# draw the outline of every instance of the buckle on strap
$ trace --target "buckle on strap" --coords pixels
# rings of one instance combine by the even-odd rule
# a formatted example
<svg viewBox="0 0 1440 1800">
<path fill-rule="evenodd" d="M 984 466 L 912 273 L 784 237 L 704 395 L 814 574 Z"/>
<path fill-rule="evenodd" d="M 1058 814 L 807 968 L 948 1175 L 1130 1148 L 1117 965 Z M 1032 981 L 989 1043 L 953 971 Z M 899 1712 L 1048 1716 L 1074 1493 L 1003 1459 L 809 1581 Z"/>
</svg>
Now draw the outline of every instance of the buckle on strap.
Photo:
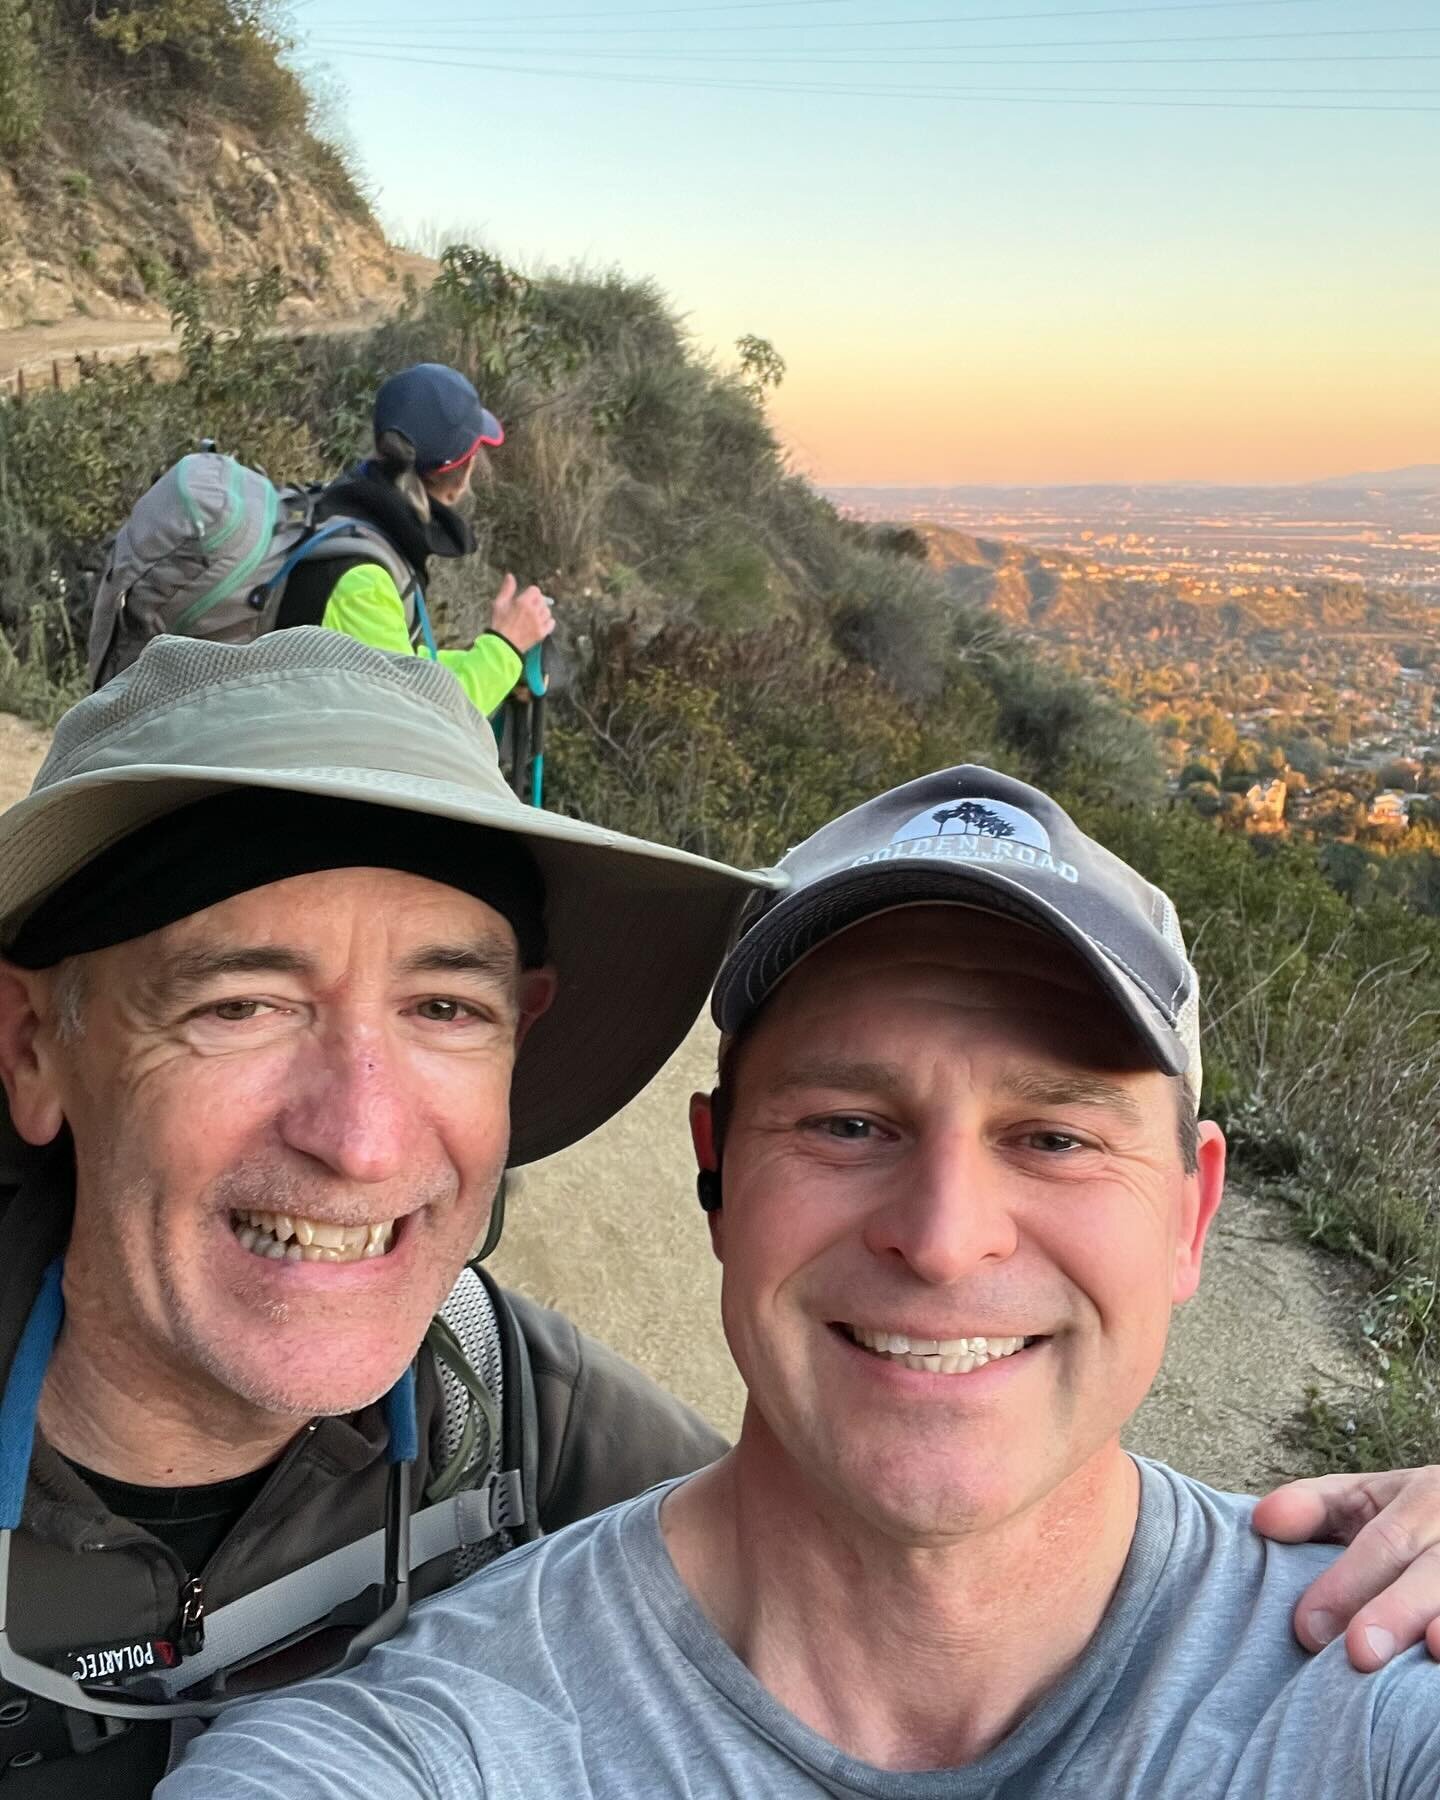
<svg viewBox="0 0 1440 1800">
<path fill-rule="evenodd" d="M 485 1543 L 504 1530 L 520 1528 L 525 1519 L 523 1487 L 520 1471 L 514 1469 L 490 1473 L 479 1487 L 461 1492 L 456 1497 L 456 1521 L 462 1547 L 470 1547 Z"/>
</svg>

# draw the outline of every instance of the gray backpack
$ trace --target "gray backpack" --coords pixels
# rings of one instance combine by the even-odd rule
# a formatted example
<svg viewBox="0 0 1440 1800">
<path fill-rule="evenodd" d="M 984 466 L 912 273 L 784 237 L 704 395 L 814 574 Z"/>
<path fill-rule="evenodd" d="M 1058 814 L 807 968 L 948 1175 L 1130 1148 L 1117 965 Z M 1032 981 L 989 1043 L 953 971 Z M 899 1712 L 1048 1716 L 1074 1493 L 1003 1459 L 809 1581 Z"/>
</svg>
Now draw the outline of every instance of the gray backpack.
<svg viewBox="0 0 1440 1800">
<path fill-rule="evenodd" d="M 387 569 L 402 596 L 413 643 L 429 630 L 416 573 L 385 536 L 357 518 L 334 517 L 317 526 L 313 512 L 320 489 L 277 487 L 267 476 L 211 449 L 184 456 L 141 497 L 115 537 L 96 591 L 88 648 L 90 679 L 96 688 L 131 664 L 154 635 L 169 633 L 243 644 L 274 628 L 288 575 L 300 560 L 364 558 Z"/>
</svg>

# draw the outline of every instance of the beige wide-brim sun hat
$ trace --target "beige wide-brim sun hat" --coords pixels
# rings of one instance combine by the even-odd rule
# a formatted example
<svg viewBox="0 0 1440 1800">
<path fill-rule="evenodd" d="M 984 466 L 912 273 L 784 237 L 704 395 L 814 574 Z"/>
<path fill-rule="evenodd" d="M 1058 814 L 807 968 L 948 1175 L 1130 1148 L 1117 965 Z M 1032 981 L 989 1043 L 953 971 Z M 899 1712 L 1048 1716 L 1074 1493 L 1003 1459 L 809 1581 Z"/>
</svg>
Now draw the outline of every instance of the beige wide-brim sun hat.
<svg viewBox="0 0 1440 1800">
<path fill-rule="evenodd" d="M 319 627 L 271 633 L 246 648 L 161 636 L 127 672 L 65 714 L 29 796 L 0 816 L 0 954 L 45 896 L 116 841 L 167 812 L 233 788 L 273 788 L 355 800 L 511 832 L 525 840 L 545 877 L 549 955 L 560 980 L 554 1004 L 532 1029 L 518 1058 L 512 1089 L 512 1167 L 549 1155 L 582 1138 L 621 1109 L 663 1065 L 695 1021 L 746 899 L 784 878 L 741 870 L 527 806 L 513 794 L 500 771 L 493 731 L 443 667 L 425 658 L 389 655 Z"/>
</svg>

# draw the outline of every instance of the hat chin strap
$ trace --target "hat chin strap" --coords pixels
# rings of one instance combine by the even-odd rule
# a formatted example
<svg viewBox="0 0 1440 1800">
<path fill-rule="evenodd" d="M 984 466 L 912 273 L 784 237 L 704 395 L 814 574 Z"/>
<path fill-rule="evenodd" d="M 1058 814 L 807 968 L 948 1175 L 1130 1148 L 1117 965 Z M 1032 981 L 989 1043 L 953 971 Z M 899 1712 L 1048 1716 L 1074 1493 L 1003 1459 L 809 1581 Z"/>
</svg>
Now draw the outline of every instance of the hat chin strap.
<svg viewBox="0 0 1440 1800">
<path fill-rule="evenodd" d="M 503 1231 L 508 1171 L 502 1173 L 501 1179 L 493 1200 L 486 1234 L 479 1250 L 469 1259 L 472 1263 L 485 1261 L 493 1252 L 498 1245 Z"/>
</svg>

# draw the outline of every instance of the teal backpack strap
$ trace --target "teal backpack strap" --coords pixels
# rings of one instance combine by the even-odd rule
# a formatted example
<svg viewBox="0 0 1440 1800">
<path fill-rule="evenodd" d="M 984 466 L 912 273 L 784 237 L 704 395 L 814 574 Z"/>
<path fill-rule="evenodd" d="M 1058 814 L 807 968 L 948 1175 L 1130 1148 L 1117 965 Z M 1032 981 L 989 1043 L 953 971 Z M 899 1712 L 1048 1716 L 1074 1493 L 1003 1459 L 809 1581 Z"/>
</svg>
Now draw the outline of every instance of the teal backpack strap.
<svg viewBox="0 0 1440 1800">
<path fill-rule="evenodd" d="M 438 663 L 438 651 L 423 590 L 417 578 L 413 585 L 413 596 L 418 626 L 429 659 Z"/>
</svg>

